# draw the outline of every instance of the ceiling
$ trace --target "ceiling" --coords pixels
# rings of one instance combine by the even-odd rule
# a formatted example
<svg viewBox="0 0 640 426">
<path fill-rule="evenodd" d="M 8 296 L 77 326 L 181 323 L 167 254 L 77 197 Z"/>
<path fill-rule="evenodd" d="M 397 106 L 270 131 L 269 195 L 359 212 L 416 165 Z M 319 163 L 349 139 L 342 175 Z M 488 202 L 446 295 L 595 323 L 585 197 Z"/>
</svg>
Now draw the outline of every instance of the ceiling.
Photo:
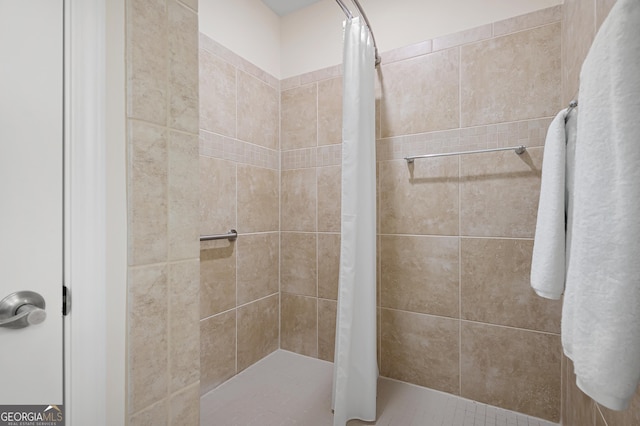
<svg viewBox="0 0 640 426">
<path fill-rule="evenodd" d="M 320 0 L 262 0 L 265 4 L 279 16 L 283 16 L 295 11 L 306 7 L 310 5 L 319 1 Z"/>
</svg>

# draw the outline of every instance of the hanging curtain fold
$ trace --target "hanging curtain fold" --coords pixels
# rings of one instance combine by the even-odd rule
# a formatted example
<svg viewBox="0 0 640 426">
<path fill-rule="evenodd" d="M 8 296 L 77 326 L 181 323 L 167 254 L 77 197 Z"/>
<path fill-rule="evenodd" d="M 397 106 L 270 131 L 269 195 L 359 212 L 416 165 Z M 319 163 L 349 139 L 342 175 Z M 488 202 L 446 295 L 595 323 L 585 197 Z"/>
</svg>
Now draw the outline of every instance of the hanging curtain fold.
<svg viewBox="0 0 640 426">
<path fill-rule="evenodd" d="M 372 421 L 376 420 L 376 396 L 378 372 L 376 349 L 376 188 L 374 66 L 375 56 L 372 38 L 368 28 L 358 16 L 345 23 L 343 70 L 343 111 L 341 249 L 335 349 L 335 357 L 333 391 L 334 426 L 344 426 L 349 419 Z"/>
</svg>

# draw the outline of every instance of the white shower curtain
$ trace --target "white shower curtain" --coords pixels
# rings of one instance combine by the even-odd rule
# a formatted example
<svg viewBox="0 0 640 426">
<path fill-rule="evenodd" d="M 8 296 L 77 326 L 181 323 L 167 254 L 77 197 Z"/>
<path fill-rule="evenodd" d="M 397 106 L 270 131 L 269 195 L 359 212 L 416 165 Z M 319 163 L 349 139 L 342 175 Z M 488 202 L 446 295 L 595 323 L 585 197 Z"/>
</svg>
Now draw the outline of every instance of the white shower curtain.
<svg viewBox="0 0 640 426">
<path fill-rule="evenodd" d="M 342 207 L 341 246 L 333 390 L 334 426 L 344 426 L 349 419 L 372 421 L 376 419 L 376 395 L 378 372 L 376 349 L 376 172 L 375 143 L 374 48 L 369 30 L 361 19 L 357 17 L 346 21 L 344 38 L 343 83 Z"/>
</svg>

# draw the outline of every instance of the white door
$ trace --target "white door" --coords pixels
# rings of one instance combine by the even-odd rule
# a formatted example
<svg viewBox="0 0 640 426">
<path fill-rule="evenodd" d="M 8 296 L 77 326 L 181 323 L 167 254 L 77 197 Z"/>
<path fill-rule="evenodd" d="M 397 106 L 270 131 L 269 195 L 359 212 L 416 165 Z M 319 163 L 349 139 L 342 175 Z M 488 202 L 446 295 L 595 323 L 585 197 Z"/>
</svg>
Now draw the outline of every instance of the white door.
<svg viewBox="0 0 640 426">
<path fill-rule="evenodd" d="M 1 412 L 11 405 L 49 405 L 45 419 L 55 419 L 63 403 L 63 345 L 62 324 L 63 234 L 63 0 L 0 0 L 0 271 L 0 300 L 16 292 L 27 291 L 38 293 L 44 300 L 46 317 L 38 307 L 22 306 L 12 317 L 20 316 L 21 325 L 33 323 L 21 328 L 11 328 L 12 316 L 2 311 L 3 305 L 0 301 L 0 393 L 0 426 L 8 418 Z M 30 299 L 15 296 L 12 302 L 28 306 Z"/>
</svg>

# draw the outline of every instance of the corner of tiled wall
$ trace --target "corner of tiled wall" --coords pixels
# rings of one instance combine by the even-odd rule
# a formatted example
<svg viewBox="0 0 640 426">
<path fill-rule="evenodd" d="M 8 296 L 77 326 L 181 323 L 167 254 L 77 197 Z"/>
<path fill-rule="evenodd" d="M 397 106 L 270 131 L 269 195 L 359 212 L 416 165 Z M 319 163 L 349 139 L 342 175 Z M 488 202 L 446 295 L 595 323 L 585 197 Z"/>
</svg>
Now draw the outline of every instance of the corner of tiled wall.
<svg viewBox="0 0 640 426">
<path fill-rule="evenodd" d="M 340 244 L 342 91 L 341 67 L 332 67 L 282 81 L 281 94 L 281 192 L 281 348 L 333 362 Z"/>
<path fill-rule="evenodd" d="M 563 7 L 563 32 L 562 36 L 563 46 L 563 103 L 567 104 L 570 100 L 578 97 L 579 79 L 580 69 L 592 43 L 598 29 L 617 0 L 565 0 Z M 612 411 L 598 404 L 582 392 L 575 383 L 576 378 L 571 360 L 563 356 L 562 424 L 566 426 L 624 426 L 640 424 L 640 387 L 632 400 L 629 408 L 624 411 Z"/>
<path fill-rule="evenodd" d="M 279 345 L 279 207 L 280 197 L 279 174 L 279 81 L 275 78 L 204 35 L 200 34 L 199 64 L 200 92 L 200 185 L 199 228 L 201 234 L 219 234 L 235 228 L 240 234 L 235 242 L 223 240 L 200 243 L 200 308 L 199 312 L 201 372 L 201 395 L 207 392 L 277 349 Z"/>
<path fill-rule="evenodd" d="M 126 0 L 128 207 L 128 378 L 127 402 L 129 425 L 199 425 L 200 346 L 197 308 L 199 304 L 198 198 L 198 41 L 197 0 Z"/>
</svg>

